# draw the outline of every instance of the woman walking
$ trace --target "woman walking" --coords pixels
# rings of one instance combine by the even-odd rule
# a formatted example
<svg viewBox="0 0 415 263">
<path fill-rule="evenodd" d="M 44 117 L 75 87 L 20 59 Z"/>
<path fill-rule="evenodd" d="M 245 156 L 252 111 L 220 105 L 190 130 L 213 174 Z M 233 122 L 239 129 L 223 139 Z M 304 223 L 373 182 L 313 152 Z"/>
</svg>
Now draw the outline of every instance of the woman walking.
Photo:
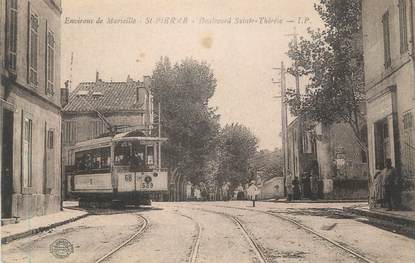
<svg viewBox="0 0 415 263">
<path fill-rule="evenodd" d="M 382 164 L 380 164 L 376 173 L 374 177 L 373 190 L 374 207 L 383 207 L 385 191 L 383 183 L 384 181 L 384 168 Z"/>
</svg>

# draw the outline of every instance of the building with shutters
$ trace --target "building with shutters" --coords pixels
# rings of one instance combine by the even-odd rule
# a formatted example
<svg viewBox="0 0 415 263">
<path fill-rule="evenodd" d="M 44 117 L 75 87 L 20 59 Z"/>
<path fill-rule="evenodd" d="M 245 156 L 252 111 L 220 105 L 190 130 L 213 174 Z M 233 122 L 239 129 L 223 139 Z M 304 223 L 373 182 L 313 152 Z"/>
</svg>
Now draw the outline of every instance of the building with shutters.
<svg viewBox="0 0 415 263">
<path fill-rule="evenodd" d="M 403 179 L 402 203 L 405 208 L 415 210 L 415 125 L 414 121 L 415 107 L 415 33 L 414 29 L 415 9 L 415 2 L 411 0 L 386 0 L 382 1 L 372 0 L 362 0 L 362 14 L 364 38 L 365 82 L 367 109 L 368 138 L 370 173 L 372 179 L 378 167 L 385 165 L 386 159 L 391 159 L 393 166 L 397 168 Z"/>
<path fill-rule="evenodd" d="M 60 81 L 60 32 L 61 0 L 0 0 L 0 74 L 1 78 L 0 89 L 0 164 L 2 188 L 1 193 L 2 220 L 13 218 L 27 218 L 59 211 L 61 207 L 61 150 Z"/>
<path fill-rule="evenodd" d="M 67 102 L 62 111 L 62 118 L 63 168 L 68 165 L 69 156 L 71 147 L 79 142 L 97 138 L 110 132 L 109 127 L 111 126 L 114 132 L 125 132 L 135 130 L 139 130 L 149 135 L 153 128 L 153 98 L 151 94 L 151 78 L 145 75 L 143 81 L 134 81 L 129 76 L 125 82 L 107 82 L 100 79 L 97 72 L 96 82 L 81 82 L 70 94 L 67 87 L 61 90 L 62 96 L 62 103 Z M 65 94 L 68 94 L 69 98 L 65 98 Z"/>
</svg>

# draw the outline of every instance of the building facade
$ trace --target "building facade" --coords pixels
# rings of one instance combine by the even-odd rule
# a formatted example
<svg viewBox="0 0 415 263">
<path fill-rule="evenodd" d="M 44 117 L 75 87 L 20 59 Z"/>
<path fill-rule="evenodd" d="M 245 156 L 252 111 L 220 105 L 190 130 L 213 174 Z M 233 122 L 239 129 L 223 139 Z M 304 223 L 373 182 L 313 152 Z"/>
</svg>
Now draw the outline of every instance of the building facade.
<svg viewBox="0 0 415 263">
<path fill-rule="evenodd" d="M 59 211 L 61 207 L 61 111 L 59 86 L 60 82 L 60 28 L 61 6 L 60 0 L 0 0 L 0 73 L 1 77 L 0 92 L 0 164 L 2 188 L 1 192 L 2 208 L 2 219 L 16 217 L 27 218 Z"/>
<path fill-rule="evenodd" d="M 370 173 L 372 179 L 377 169 L 385 165 L 386 159 L 391 159 L 393 166 L 397 168 L 403 179 L 402 203 L 404 207 L 415 210 L 415 125 L 414 121 L 415 107 L 415 41 L 414 20 L 415 13 L 414 0 L 386 0 L 382 1 L 370 0 L 362 0 L 363 18 L 365 74 L 365 83 L 367 107 L 368 138 Z"/>
<path fill-rule="evenodd" d="M 287 160 L 287 169 L 292 176 L 299 179 L 302 198 L 311 198 L 311 189 L 310 174 L 318 175 L 318 198 L 333 199 L 366 199 L 368 196 L 368 172 L 367 155 L 360 147 L 353 137 L 351 128 L 346 124 L 342 123 L 338 123 L 327 126 L 315 123 L 307 119 L 306 115 L 302 115 L 295 119 L 288 127 Z"/>
<path fill-rule="evenodd" d="M 97 73 L 96 82 L 82 82 L 69 94 L 67 86 L 61 90 L 62 98 L 62 103 L 66 104 L 62 111 L 62 117 L 63 167 L 70 165 L 71 155 L 70 147 L 79 142 L 97 138 L 105 134 L 109 134 L 111 128 L 115 132 L 125 132 L 135 130 L 139 130 L 150 136 L 153 129 L 153 98 L 151 94 L 151 77 L 145 76 L 143 81 L 135 81 L 128 77 L 126 82 L 110 82 L 102 81 Z"/>
</svg>

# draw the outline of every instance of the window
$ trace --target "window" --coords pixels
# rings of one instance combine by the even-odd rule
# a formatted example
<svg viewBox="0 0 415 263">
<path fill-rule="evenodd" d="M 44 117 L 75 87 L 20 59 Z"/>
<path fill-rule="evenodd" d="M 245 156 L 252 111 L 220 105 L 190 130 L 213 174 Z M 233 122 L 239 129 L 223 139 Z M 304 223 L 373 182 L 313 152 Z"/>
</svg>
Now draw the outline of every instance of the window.
<svg viewBox="0 0 415 263">
<path fill-rule="evenodd" d="M 388 123 L 389 122 L 385 121 L 383 123 L 383 138 L 387 139 L 388 138 L 389 138 Z"/>
<path fill-rule="evenodd" d="M 53 149 L 54 147 L 54 131 L 52 130 L 48 130 L 47 137 L 47 145 L 48 149 Z"/>
<path fill-rule="evenodd" d="M 80 173 L 90 173 L 109 172 L 110 162 L 110 147 L 101 148 L 83 151 L 77 152 L 75 154 L 75 160 L 76 170 Z"/>
<path fill-rule="evenodd" d="M 403 117 L 404 130 L 411 129 L 413 126 L 413 116 L 411 112 L 407 112 L 409 113 L 405 113 Z"/>
<path fill-rule="evenodd" d="M 7 59 L 7 67 L 12 70 L 16 71 L 16 67 L 17 45 L 17 10 L 18 12 L 17 0 L 9 0 L 8 3 L 8 18 L 7 16 L 8 22 L 8 38 L 7 42 L 8 46 Z"/>
<path fill-rule="evenodd" d="M 377 168 L 380 167 L 385 167 L 386 161 L 386 160 L 391 158 L 390 144 L 389 133 L 388 124 L 388 120 L 387 118 L 379 120 L 375 124 L 375 158 L 376 162 L 375 165 Z"/>
<path fill-rule="evenodd" d="M 28 62 L 29 68 L 29 83 L 31 87 L 37 87 L 38 85 L 37 71 L 38 69 L 38 37 L 39 21 L 39 17 L 35 14 L 32 12 L 30 12 L 29 28 L 29 64 Z"/>
<path fill-rule="evenodd" d="M 313 153 L 313 140 L 311 131 L 305 131 L 303 135 L 303 152 L 306 153 Z"/>
<path fill-rule="evenodd" d="M 76 130 L 77 132 L 76 125 L 76 121 L 64 121 L 63 124 L 63 140 L 64 144 L 72 144 L 76 143 Z"/>
<path fill-rule="evenodd" d="M 46 94 L 49 95 L 53 96 L 54 95 L 54 91 L 55 61 L 55 40 L 53 31 L 47 30 L 46 43 L 47 41 L 46 50 Z"/>
<path fill-rule="evenodd" d="M 135 172 L 144 171 L 144 170 L 146 166 L 146 160 L 148 163 L 148 159 L 146 157 L 146 146 L 141 144 L 145 142 L 134 142 L 133 145 L 132 149 L 131 162 L 130 170 L 131 172 Z"/>
<path fill-rule="evenodd" d="M 389 12 L 387 12 L 383 15 L 382 20 L 383 28 L 384 56 L 384 64 L 385 68 L 389 68 L 391 65 L 391 58 L 390 43 L 390 39 L 389 20 Z"/>
<path fill-rule="evenodd" d="M 130 164 L 131 148 L 131 144 L 128 142 L 120 142 L 115 146 L 114 155 L 114 161 L 115 165 L 128 165 Z"/>
<path fill-rule="evenodd" d="M 154 165 L 154 146 L 147 146 L 147 164 L 150 165 Z"/>
<path fill-rule="evenodd" d="M 23 124 L 23 129 L 22 131 L 23 135 L 22 152 L 22 160 L 23 168 L 22 166 L 23 178 L 23 186 L 26 187 L 31 187 L 32 185 L 32 120 L 26 117 L 24 117 Z"/>
<path fill-rule="evenodd" d="M 406 0 L 399 0 L 399 5 L 398 3 L 399 11 L 399 20 L 400 40 L 400 50 L 401 54 L 402 54 L 408 51 L 408 44 L 407 25 L 407 15 Z"/>
</svg>

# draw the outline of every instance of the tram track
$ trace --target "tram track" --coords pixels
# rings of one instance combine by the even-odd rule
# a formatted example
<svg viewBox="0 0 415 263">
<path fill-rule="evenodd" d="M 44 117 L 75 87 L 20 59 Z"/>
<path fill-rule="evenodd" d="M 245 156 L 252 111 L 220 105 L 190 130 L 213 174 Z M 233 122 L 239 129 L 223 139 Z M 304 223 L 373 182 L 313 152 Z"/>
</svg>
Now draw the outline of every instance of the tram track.
<svg viewBox="0 0 415 263">
<path fill-rule="evenodd" d="M 264 252 L 262 251 L 261 246 L 257 243 L 255 239 L 247 230 L 239 218 L 235 216 L 220 212 L 205 209 L 197 208 L 191 208 L 189 209 L 196 210 L 197 210 L 209 213 L 218 214 L 227 218 L 231 219 L 234 223 L 241 231 L 256 255 L 257 259 L 262 263 L 268 263 L 267 259 Z M 197 261 L 192 261 L 192 263 L 194 263 Z"/>
<path fill-rule="evenodd" d="M 198 222 L 193 218 L 189 216 L 182 213 L 180 213 L 176 211 L 176 213 L 183 217 L 187 218 L 192 221 L 195 225 L 197 233 L 192 245 L 190 254 L 188 259 L 187 262 L 192 263 L 196 263 L 199 251 L 201 237 L 202 233 L 202 229 L 199 222 Z"/>
<path fill-rule="evenodd" d="M 358 259 L 364 262 L 369 263 L 376 263 L 376 262 L 369 259 L 363 255 L 343 245 L 338 242 L 323 235 L 317 232 L 303 224 L 291 218 L 278 214 L 267 211 L 262 211 L 253 209 L 236 207 L 228 206 L 215 205 L 211 205 L 211 206 L 219 208 L 226 208 L 239 210 L 243 210 L 252 212 L 256 212 L 269 215 L 270 216 L 289 222 L 299 227 L 307 232 L 312 234 L 316 236 L 325 241 L 330 243 L 336 247 L 339 248 L 344 251 Z M 222 215 L 221 211 L 216 213 L 221 213 Z"/>
<path fill-rule="evenodd" d="M 139 229 L 131 236 L 126 240 L 115 248 L 113 249 L 109 252 L 95 261 L 95 263 L 99 263 L 103 262 L 107 260 L 117 252 L 121 249 L 129 244 L 130 244 L 130 242 L 137 238 L 141 237 L 148 228 L 149 224 L 149 220 L 145 217 L 141 215 L 139 215 L 137 216 L 143 219 L 143 223 Z"/>
</svg>

